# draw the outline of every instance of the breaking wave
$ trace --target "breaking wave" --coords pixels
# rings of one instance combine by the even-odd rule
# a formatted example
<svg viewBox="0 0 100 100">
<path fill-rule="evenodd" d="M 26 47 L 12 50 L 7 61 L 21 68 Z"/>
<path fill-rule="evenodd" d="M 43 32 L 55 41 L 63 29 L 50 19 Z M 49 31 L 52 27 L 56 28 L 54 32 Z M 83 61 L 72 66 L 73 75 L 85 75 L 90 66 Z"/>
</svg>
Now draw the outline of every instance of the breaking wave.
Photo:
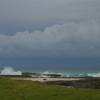
<svg viewBox="0 0 100 100">
<path fill-rule="evenodd" d="M 100 77 L 100 73 L 95 73 L 91 74 L 88 74 L 88 76 L 95 77 Z"/>
<path fill-rule="evenodd" d="M 11 67 L 5 67 L 3 70 L 2 69 L 0 74 L 3 75 L 22 75 L 22 72 L 21 71 L 17 71 L 15 70 Z"/>
</svg>

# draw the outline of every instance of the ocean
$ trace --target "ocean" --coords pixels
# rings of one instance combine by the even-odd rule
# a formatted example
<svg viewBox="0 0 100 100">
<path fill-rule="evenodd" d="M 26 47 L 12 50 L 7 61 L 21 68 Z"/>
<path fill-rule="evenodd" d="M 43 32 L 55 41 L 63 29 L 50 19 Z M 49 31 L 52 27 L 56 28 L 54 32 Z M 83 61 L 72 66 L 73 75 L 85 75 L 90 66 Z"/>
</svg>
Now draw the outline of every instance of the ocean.
<svg viewBox="0 0 100 100">
<path fill-rule="evenodd" d="M 61 74 L 66 77 L 100 77 L 100 70 L 96 69 L 78 69 L 72 68 L 74 69 L 62 68 L 56 68 L 58 67 L 54 68 L 49 67 L 47 68 L 42 68 L 44 67 L 38 68 L 39 67 L 35 68 L 37 67 L 33 68 L 35 67 L 31 68 L 26 67 L 28 68 L 27 69 L 23 68 L 20 69 L 11 67 L 3 67 L 5 68 L 1 69 L 1 73 L 8 74 L 13 74 L 11 73 L 15 74 L 24 72 L 37 73 L 41 73 L 39 74 L 45 73 L 56 74 L 60 73 L 58 74 Z"/>
<path fill-rule="evenodd" d="M 44 69 L 40 68 L 35 68 L 31 69 L 23 70 L 25 72 L 40 73 L 47 73 L 45 72 L 50 73 L 60 73 L 67 77 L 83 77 L 87 76 L 100 77 L 100 70 L 96 69 L 98 70 L 94 69 L 96 70 L 92 69 L 65 69 L 67 68 L 63 69 L 64 68 L 60 69 L 62 68 L 58 69 L 60 68 L 56 69 L 58 68 L 52 69 L 54 68 L 50 69 L 52 68 L 42 68 Z"/>
</svg>

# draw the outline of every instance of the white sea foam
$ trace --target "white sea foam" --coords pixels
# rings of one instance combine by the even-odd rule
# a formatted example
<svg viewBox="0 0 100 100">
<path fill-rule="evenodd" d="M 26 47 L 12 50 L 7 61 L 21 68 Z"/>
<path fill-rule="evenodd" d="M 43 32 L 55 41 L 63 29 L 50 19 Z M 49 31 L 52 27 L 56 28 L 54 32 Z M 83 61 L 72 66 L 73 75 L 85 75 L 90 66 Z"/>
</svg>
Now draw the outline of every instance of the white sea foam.
<svg viewBox="0 0 100 100">
<path fill-rule="evenodd" d="M 91 74 L 88 74 L 88 76 L 95 77 L 100 77 L 100 73 L 95 73 Z"/>
<path fill-rule="evenodd" d="M 16 71 L 11 67 L 5 67 L 1 72 L 0 74 L 3 75 L 22 75 L 22 72 L 20 71 Z"/>
</svg>

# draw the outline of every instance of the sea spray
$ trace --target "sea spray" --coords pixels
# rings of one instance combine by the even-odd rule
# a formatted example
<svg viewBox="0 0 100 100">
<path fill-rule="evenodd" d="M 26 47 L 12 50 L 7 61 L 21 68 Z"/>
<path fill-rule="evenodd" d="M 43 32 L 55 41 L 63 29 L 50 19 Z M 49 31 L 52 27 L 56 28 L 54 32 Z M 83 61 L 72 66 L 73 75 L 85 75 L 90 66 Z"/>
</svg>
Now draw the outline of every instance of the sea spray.
<svg viewBox="0 0 100 100">
<path fill-rule="evenodd" d="M 22 75 L 22 72 L 20 71 L 16 71 L 11 67 L 5 67 L 3 70 L 2 69 L 0 74 L 3 75 Z"/>
<path fill-rule="evenodd" d="M 91 73 L 93 74 L 88 74 L 88 76 L 95 77 L 100 77 L 100 73 Z"/>
</svg>

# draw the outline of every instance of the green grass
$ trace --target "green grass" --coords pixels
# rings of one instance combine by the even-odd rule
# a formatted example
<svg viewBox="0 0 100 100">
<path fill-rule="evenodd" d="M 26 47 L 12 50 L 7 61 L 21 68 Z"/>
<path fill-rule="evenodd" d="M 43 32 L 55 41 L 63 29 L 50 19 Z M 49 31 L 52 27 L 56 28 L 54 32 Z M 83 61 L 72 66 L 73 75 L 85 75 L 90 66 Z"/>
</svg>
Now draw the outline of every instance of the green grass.
<svg viewBox="0 0 100 100">
<path fill-rule="evenodd" d="M 43 84 L 38 82 L 26 81 L 20 81 L 5 79 L 1 78 L 0 81 L 0 100 L 100 100 L 100 90 L 90 89 L 68 89 L 65 87 L 58 86 L 54 86 Z"/>
</svg>

